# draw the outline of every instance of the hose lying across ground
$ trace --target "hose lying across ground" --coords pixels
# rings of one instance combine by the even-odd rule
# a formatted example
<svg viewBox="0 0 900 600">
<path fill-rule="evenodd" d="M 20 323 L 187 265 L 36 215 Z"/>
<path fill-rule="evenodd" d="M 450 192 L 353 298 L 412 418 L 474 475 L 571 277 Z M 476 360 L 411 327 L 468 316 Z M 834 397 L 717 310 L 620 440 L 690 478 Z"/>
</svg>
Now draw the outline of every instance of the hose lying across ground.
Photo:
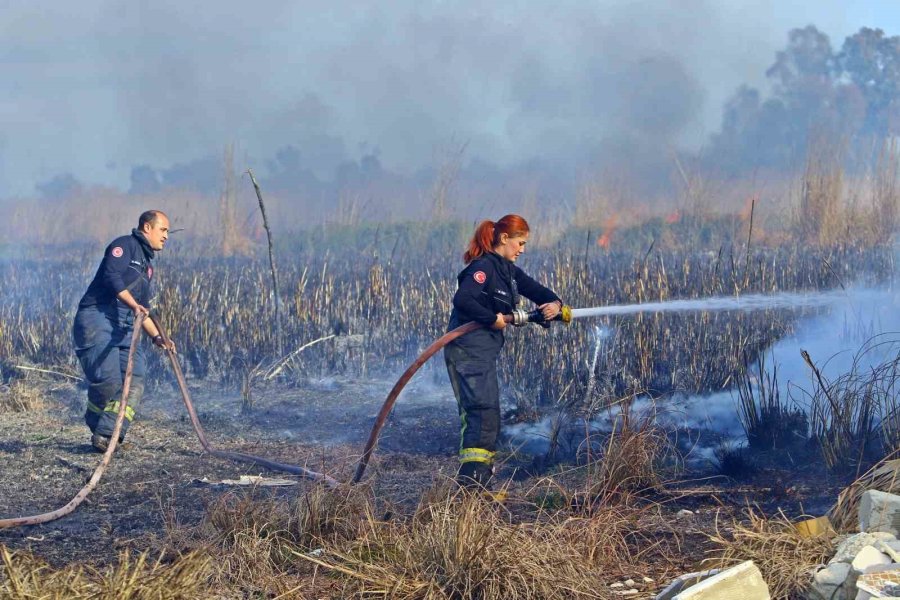
<svg viewBox="0 0 900 600">
<path fill-rule="evenodd" d="M 112 435 L 107 448 L 100 463 L 95 470 L 87 484 L 65 505 L 57 510 L 36 515 L 17 518 L 0 519 L 0 528 L 7 528 L 44 523 L 58 519 L 74 511 L 97 485 L 110 461 L 119 441 L 119 436 L 125 416 L 133 371 L 134 353 L 136 349 L 144 316 L 140 313 L 135 320 L 128 357 L 119 410 Z"/>
<path fill-rule="evenodd" d="M 323 482 L 332 487 L 337 486 L 338 482 L 330 476 L 298 466 L 279 463 L 264 458 L 238 452 L 217 449 L 210 446 L 208 442 L 190 397 L 182 370 L 178 361 L 175 351 L 169 348 L 168 338 L 157 319 L 152 315 L 150 316 L 166 343 L 168 355 L 180 389 L 185 406 L 188 412 L 194 429 L 205 451 L 216 457 L 232 461 L 253 463 L 270 469 L 302 476 L 317 482 Z"/>
<path fill-rule="evenodd" d="M 183 373 L 175 351 L 171 347 L 168 337 L 155 315 L 149 315 L 164 340 L 168 356 L 193 427 L 204 450 L 210 455 L 227 460 L 257 464 L 269 469 L 293 474 L 334 487 L 340 485 L 333 477 L 298 466 L 280 463 L 249 454 L 213 448 L 208 442 L 190 396 Z M 98 484 L 111 459 L 117 445 L 127 406 L 127 396 L 130 389 L 133 367 L 133 359 L 144 316 L 140 314 L 135 320 L 119 411 L 110 443 L 101 461 L 89 481 L 68 504 L 57 510 L 33 516 L 0 520 L 0 528 L 6 528 L 44 523 L 60 518 L 72 512 Z M 355 484 L 361 480 L 378 440 L 381 431 L 400 393 L 411 378 L 428 359 L 453 340 L 483 326 L 475 322 L 470 322 L 443 335 L 426 348 L 401 376 L 390 391 L 376 419 L 354 475 L 350 483 Z M 507 315 L 505 319 L 510 323 L 514 317 Z"/>
<path fill-rule="evenodd" d="M 400 393 L 410 379 L 427 360 L 450 342 L 463 335 L 481 327 L 479 323 L 473 321 L 465 324 L 445 334 L 430 345 L 420 355 L 407 369 L 401 376 L 390 391 L 376 419 L 351 483 L 357 483 L 361 480 L 378 440 L 381 431 Z"/>
<path fill-rule="evenodd" d="M 75 510 L 98 484 L 111 460 L 117 446 L 127 407 L 127 401 L 132 379 L 134 356 L 142 327 L 144 315 L 139 315 L 135 318 L 119 409 L 113 432 L 107 449 L 87 484 L 65 505 L 57 510 L 36 515 L 6 519 L 0 519 L 0 529 L 39 524 L 55 520 L 67 515 Z M 208 442 L 194 407 L 175 351 L 170 348 L 169 339 L 157 319 L 151 315 L 150 317 L 165 340 L 169 358 L 194 429 L 205 451 L 215 457 L 233 461 L 257 464 L 270 469 L 298 475 L 333 487 L 338 485 L 337 481 L 331 477 L 299 466 L 283 464 L 252 455 L 213 448 Z"/>
</svg>

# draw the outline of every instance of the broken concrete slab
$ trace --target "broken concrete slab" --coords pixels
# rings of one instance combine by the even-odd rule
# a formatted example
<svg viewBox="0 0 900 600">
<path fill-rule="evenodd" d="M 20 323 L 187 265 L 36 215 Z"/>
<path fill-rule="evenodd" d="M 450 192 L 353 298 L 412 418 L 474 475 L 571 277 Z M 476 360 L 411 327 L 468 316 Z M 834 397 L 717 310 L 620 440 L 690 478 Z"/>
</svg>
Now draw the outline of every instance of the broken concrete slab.
<svg viewBox="0 0 900 600">
<path fill-rule="evenodd" d="M 838 544 L 834 557 L 828 562 L 831 564 L 838 562 L 843 562 L 850 563 L 856 556 L 863 547 L 871 545 L 875 546 L 880 540 L 889 543 L 896 541 L 895 535 L 885 532 L 875 532 L 873 533 L 862 533 L 851 535 L 846 538 Z"/>
<path fill-rule="evenodd" d="M 851 567 L 859 574 L 866 572 L 868 568 L 881 566 L 890 565 L 892 561 L 890 557 L 874 547 L 870 545 L 862 548 L 852 562 Z"/>
<path fill-rule="evenodd" d="M 655 600 L 673 600 L 674 597 L 683 590 L 696 584 L 720 572 L 722 569 L 713 569 L 709 570 L 689 573 L 680 576 L 675 579 L 655 597 Z"/>
<path fill-rule="evenodd" d="M 851 571 L 851 567 L 849 563 L 843 562 L 838 562 L 829 565 L 815 574 L 813 582 L 810 589 L 809 597 L 818 600 L 832 599 L 837 600 L 842 600 L 847 598 L 847 587 L 846 583 Z"/>
<path fill-rule="evenodd" d="M 752 561 L 746 561 L 735 566 L 721 571 L 717 574 L 685 589 L 672 597 L 672 600 L 718 600 L 728 598 L 741 598 L 741 600 L 771 600 L 769 589 L 758 568 Z"/>
<path fill-rule="evenodd" d="M 897 536 L 900 532 L 900 496 L 876 490 L 868 490 L 862 494 L 858 511 L 859 515 L 860 531 L 869 533 L 880 532 L 886 532 Z"/>
</svg>

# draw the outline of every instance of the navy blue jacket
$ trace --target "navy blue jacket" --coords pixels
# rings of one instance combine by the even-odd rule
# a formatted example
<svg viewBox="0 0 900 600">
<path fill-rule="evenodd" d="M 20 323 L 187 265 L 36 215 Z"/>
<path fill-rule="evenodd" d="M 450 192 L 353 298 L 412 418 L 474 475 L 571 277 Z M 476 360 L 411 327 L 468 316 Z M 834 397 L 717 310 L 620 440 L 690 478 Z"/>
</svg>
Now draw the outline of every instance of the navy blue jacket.
<svg viewBox="0 0 900 600">
<path fill-rule="evenodd" d="M 491 252 L 472 261 L 458 276 L 458 288 L 453 299 L 453 307 L 448 327 L 449 331 L 474 320 L 487 327 L 469 333 L 452 342 L 462 346 L 469 346 L 472 352 L 486 358 L 503 346 L 503 330 L 488 329 L 496 320 L 496 313 L 508 314 L 516 307 L 520 294 L 538 305 L 561 300 L 556 294 L 529 276 L 511 261 Z"/>
<path fill-rule="evenodd" d="M 79 308 L 97 305 L 108 305 L 115 302 L 118 293 L 127 289 L 139 304 L 146 306 L 151 301 L 151 283 L 153 275 L 152 259 L 155 253 L 140 231 L 133 229 L 131 234 L 117 238 L 106 247 L 103 258 L 97 271 L 87 290 L 79 303 Z"/>
</svg>

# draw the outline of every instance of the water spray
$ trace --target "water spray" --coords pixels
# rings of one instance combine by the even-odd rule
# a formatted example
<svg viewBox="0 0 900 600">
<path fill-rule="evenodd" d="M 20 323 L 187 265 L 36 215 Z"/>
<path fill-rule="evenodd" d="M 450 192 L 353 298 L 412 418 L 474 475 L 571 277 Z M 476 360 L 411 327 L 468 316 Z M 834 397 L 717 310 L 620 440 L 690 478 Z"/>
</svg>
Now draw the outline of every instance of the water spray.
<svg viewBox="0 0 900 600">
<path fill-rule="evenodd" d="M 747 311 L 771 309 L 803 309 L 824 307 L 846 297 L 846 291 L 806 294 L 788 292 L 770 295 L 759 294 L 739 296 L 727 296 L 584 308 L 573 308 L 565 304 L 553 319 L 545 319 L 540 308 L 529 311 L 518 309 L 503 317 L 507 323 L 521 327 L 532 322 L 548 329 L 552 321 L 560 321 L 569 325 L 573 320 L 592 317 L 619 316 L 651 312 L 717 312 L 734 310 Z M 411 378 L 428 359 L 453 340 L 483 326 L 475 322 L 469 322 L 445 334 L 433 342 L 404 372 L 390 391 L 374 423 L 351 483 L 357 483 L 361 480 L 378 440 L 381 431 L 400 393 Z"/>
</svg>

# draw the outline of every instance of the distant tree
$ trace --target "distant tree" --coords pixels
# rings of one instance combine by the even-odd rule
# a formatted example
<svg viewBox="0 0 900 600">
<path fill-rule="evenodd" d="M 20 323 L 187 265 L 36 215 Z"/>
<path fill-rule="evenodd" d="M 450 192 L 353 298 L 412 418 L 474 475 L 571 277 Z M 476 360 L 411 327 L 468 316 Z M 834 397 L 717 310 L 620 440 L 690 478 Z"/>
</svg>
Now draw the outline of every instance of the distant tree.
<svg viewBox="0 0 900 600">
<path fill-rule="evenodd" d="M 814 26 L 789 31 L 787 47 L 778 52 L 766 75 L 772 83 L 770 97 L 764 99 L 759 90 L 742 85 L 724 105 L 721 131 L 712 137 L 710 149 L 706 155 L 709 162 L 731 174 L 761 167 L 789 170 L 802 165 L 812 135 L 817 143 L 839 143 L 846 148 L 847 165 L 868 165 L 873 148 L 880 148 L 880 140 L 898 133 L 900 126 L 900 37 L 886 38 L 881 30 L 864 28 L 846 39 L 839 54 L 834 53 L 829 38 Z"/>
<path fill-rule="evenodd" d="M 160 172 L 163 184 L 168 187 L 193 191 L 212 196 L 218 193 L 222 185 L 222 174 L 221 161 L 217 157 L 211 156 L 194 160 L 187 163 L 178 163 Z"/>
<path fill-rule="evenodd" d="M 70 173 L 58 174 L 43 182 L 38 183 L 34 186 L 41 196 L 46 199 L 63 199 L 68 198 L 82 189 L 82 184 Z"/>
<path fill-rule="evenodd" d="M 293 145 L 287 145 L 277 150 L 274 158 L 266 161 L 268 186 L 275 191 L 287 191 L 293 194 L 301 193 L 314 194 L 321 188 L 321 183 L 312 171 L 304 166 L 301 151 Z"/>
<path fill-rule="evenodd" d="M 896 135 L 900 126 L 900 36 L 886 37 L 881 29 L 862 28 L 859 32 L 847 38 L 836 60 L 842 74 L 846 76 L 857 89 L 865 104 L 865 114 L 862 130 L 865 134 L 881 136 Z"/>
<path fill-rule="evenodd" d="M 158 175 L 154 169 L 148 165 L 137 165 L 131 168 L 129 194 L 134 195 L 147 195 L 154 194 L 160 191 L 161 185 Z"/>
</svg>

